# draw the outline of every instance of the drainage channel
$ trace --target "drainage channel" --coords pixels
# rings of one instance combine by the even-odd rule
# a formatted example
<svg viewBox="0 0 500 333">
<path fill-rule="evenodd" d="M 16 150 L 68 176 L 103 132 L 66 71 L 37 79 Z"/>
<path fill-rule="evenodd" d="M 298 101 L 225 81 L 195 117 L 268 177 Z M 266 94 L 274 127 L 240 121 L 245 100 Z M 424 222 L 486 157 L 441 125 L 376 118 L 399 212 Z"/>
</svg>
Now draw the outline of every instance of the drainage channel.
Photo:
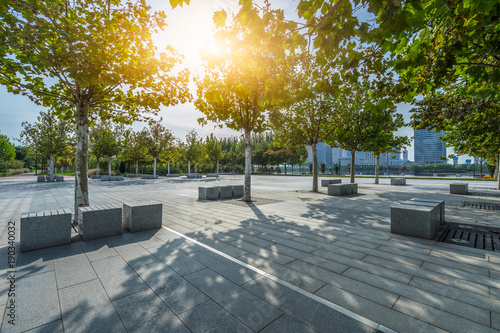
<svg viewBox="0 0 500 333">
<path fill-rule="evenodd" d="M 468 207 L 475 208 L 483 209 L 488 210 L 496 210 L 500 211 L 500 204 L 494 203 L 465 201 L 463 201 L 461 207 L 462 208 Z"/>
<path fill-rule="evenodd" d="M 500 228 L 496 228 L 484 226 L 480 226 L 456 223 L 449 223 L 449 224 L 437 241 L 451 244 L 490 251 L 496 252 L 500 252 Z"/>
</svg>

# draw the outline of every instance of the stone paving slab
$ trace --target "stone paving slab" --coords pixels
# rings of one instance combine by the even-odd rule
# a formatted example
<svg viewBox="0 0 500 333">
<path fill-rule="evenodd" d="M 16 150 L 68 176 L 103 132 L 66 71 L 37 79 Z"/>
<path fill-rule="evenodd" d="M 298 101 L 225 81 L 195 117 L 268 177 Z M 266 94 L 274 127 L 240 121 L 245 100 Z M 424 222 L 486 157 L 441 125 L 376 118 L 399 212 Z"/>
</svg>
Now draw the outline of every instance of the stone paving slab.
<svg viewBox="0 0 500 333">
<path fill-rule="evenodd" d="M 446 201 L 446 221 L 500 226 L 499 213 L 460 207 L 462 200 L 471 200 L 468 196 L 449 195 L 449 182 L 409 180 L 403 191 L 385 184 L 377 186 L 364 179 L 359 179 L 360 195 L 348 198 L 332 198 L 322 193 L 309 193 L 311 179 L 307 177 L 252 177 L 253 195 L 260 200 L 254 204 L 232 201 L 198 202 L 196 195 L 199 182 L 172 182 L 161 178 L 156 183 L 130 179 L 117 186 L 99 182 L 90 184 L 91 204 L 120 204 L 124 202 L 154 199 L 164 204 L 163 223 L 168 229 L 122 235 L 88 243 L 73 240 L 71 244 L 52 248 L 46 253 L 33 251 L 18 255 L 17 265 L 20 287 L 23 279 L 52 275 L 59 295 L 60 318 L 50 319 L 31 329 L 35 331 L 119 331 L 152 330 L 150 318 L 161 315 L 170 331 L 195 331 L 199 329 L 276 332 L 293 328 L 297 331 L 409 331 L 414 332 L 471 331 L 496 331 L 500 325 L 500 287 L 498 280 L 500 269 L 500 255 L 474 249 L 466 249 L 389 233 L 390 206 L 416 196 Z M 72 208 L 72 190 L 70 182 L 58 184 L 58 188 L 19 181 L 0 181 L 0 256 L 7 257 L 7 222 L 18 219 L 23 211 Z M 267 320 L 244 316 L 248 301 L 242 305 L 215 294 L 202 278 L 195 284 L 187 278 L 207 273 L 242 293 L 242 299 L 252 300 L 256 297 L 278 311 Z M 317 312 L 302 308 L 292 309 L 275 302 L 282 287 L 306 297 Z M 143 299 L 152 304 L 151 311 L 137 311 L 145 318 L 132 321 L 129 307 Z M 225 176 L 217 181 L 228 185 L 242 182 L 242 177 Z M 271 289 L 249 290 L 249 285 L 262 280 Z M 0 284 L 0 307 L 7 303 L 5 284 Z M 84 295 L 86 289 L 95 294 L 95 301 Z M 120 278 L 113 278 L 105 272 L 106 266 Z M 214 318 L 213 323 L 202 319 L 208 315 Z M 493 202 L 500 202 L 500 198 L 487 198 Z M 338 318 L 333 324 L 327 316 Z M 9 267 L 0 261 L 0 269 Z M 94 303 L 103 311 L 94 311 Z M 187 239 L 172 229 L 192 238 Z"/>
</svg>

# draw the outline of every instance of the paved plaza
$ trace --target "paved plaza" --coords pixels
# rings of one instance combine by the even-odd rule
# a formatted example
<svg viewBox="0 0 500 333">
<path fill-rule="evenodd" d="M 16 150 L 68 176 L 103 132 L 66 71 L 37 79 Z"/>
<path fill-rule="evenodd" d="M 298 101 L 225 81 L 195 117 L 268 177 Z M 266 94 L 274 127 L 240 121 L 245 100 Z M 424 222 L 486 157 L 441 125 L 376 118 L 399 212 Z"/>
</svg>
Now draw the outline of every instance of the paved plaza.
<svg viewBox="0 0 500 333">
<path fill-rule="evenodd" d="M 15 238 L 19 241 L 19 221 L 22 212 L 73 208 L 74 182 L 68 179 L 63 183 L 37 183 L 34 176 L 0 178 L 0 306 L 3 316 L 1 332 L 392 332 L 498 332 L 500 328 L 500 253 L 404 236 L 390 233 L 390 206 L 415 197 L 446 200 L 446 222 L 500 227 L 500 211 L 461 206 L 464 200 L 500 205 L 500 197 L 492 182 L 469 182 L 469 188 L 475 195 L 449 195 L 449 185 L 452 181 L 407 179 L 407 186 L 391 186 L 388 179 L 381 179 L 381 185 L 372 184 L 374 179 L 357 179 L 360 193 L 341 197 L 327 196 L 325 187 L 320 187 L 320 193 L 310 193 L 312 177 L 252 176 L 252 204 L 233 199 L 213 201 L 198 200 L 198 186 L 243 185 L 243 176 L 226 175 L 217 180 L 208 178 L 188 180 L 161 178 L 157 180 L 128 179 L 118 182 L 89 181 L 90 205 L 113 204 L 153 200 L 163 203 L 163 228 L 84 242 L 74 233 L 73 242 L 68 245 L 20 253 L 18 242 L 14 255 L 9 257 L 9 223 L 15 222 Z"/>
</svg>

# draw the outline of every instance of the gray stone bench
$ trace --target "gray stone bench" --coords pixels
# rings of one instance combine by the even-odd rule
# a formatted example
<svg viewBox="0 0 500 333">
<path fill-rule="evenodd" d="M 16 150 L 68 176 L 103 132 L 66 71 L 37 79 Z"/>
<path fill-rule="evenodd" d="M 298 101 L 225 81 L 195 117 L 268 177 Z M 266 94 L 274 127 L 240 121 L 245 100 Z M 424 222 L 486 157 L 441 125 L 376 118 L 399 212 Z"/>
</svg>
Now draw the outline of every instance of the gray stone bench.
<svg viewBox="0 0 500 333">
<path fill-rule="evenodd" d="M 219 197 L 219 187 L 215 186 L 211 186 L 213 187 L 199 187 L 198 190 L 199 194 L 198 198 L 201 200 L 217 200 Z"/>
<path fill-rule="evenodd" d="M 342 180 L 340 179 L 321 179 L 321 186 L 324 187 L 328 187 L 329 184 L 341 184 L 342 182 Z"/>
<path fill-rule="evenodd" d="M 91 175 L 91 177 L 89 178 L 94 179 L 101 179 L 102 177 L 102 175 Z"/>
<path fill-rule="evenodd" d="M 46 181 L 46 177 L 44 176 L 39 176 L 41 175 L 37 176 L 37 182 L 44 182 Z"/>
<path fill-rule="evenodd" d="M 123 205 L 123 227 L 131 232 L 135 232 L 152 229 L 157 229 L 162 227 L 162 203 L 151 201 L 145 201 L 147 202 L 125 203 Z"/>
<path fill-rule="evenodd" d="M 166 174 L 166 177 L 180 177 L 180 174 Z"/>
<path fill-rule="evenodd" d="M 233 197 L 235 198 L 239 198 L 244 196 L 244 185 L 234 185 L 233 188 Z"/>
<path fill-rule="evenodd" d="M 158 178 L 157 174 L 156 176 L 152 175 L 143 175 L 142 174 L 141 179 L 158 179 Z"/>
<path fill-rule="evenodd" d="M 391 178 L 390 183 L 390 185 L 406 185 L 406 178 Z"/>
<path fill-rule="evenodd" d="M 61 209 L 59 210 L 50 210 L 39 212 L 23 213 L 20 222 L 20 248 L 21 252 L 71 243 L 71 223 L 72 215 L 70 209 Z"/>
<path fill-rule="evenodd" d="M 198 198 L 201 200 L 214 200 L 221 199 L 238 198 L 244 195 L 244 185 L 228 185 L 226 186 L 222 186 L 200 187 L 198 189 Z"/>
<path fill-rule="evenodd" d="M 124 179 L 124 177 L 122 176 L 101 176 L 101 181 L 123 181 Z"/>
<path fill-rule="evenodd" d="M 438 206 L 439 208 L 439 220 L 441 225 L 444 225 L 445 223 L 445 201 L 443 200 L 426 199 L 422 198 L 413 198 L 408 201 L 417 202 L 421 202 L 430 203 Z"/>
<path fill-rule="evenodd" d="M 120 235 L 123 233 L 122 226 L 122 207 L 115 205 L 109 204 L 107 205 L 103 205 L 84 207 L 79 207 L 78 222 L 79 235 L 82 235 L 83 240 L 88 240 L 113 236 Z"/>
<path fill-rule="evenodd" d="M 327 193 L 328 195 L 337 196 L 343 196 L 353 194 L 357 194 L 358 192 L 358 184 L 356 183 L 352 183 L 347 184 L 329 184 L 328 187 Z"/>
<path fill-rule="evenodd" d="M 440 223 L 438 218 L 439 214 L 439 206 L 427 206 L 411 204 L 398 204 L 391 207 L 391 233 L 404 235 L 427 239 L 433 239 Z"/>
<path fill-rule="evenodd" d="M 450 186 L 450 194 L 454 194 L 467 195 L 468 193 L 468 183 L 461 183 L 455 182 L 457 183 L 451 183 Z"/>
<path fill-rule="evenodd" d="M 187 178 L 191 179 L 198 178 L 202 178 L 202 175 L 200 174 L 189 174 L 188 173 Z"/>
</svg>

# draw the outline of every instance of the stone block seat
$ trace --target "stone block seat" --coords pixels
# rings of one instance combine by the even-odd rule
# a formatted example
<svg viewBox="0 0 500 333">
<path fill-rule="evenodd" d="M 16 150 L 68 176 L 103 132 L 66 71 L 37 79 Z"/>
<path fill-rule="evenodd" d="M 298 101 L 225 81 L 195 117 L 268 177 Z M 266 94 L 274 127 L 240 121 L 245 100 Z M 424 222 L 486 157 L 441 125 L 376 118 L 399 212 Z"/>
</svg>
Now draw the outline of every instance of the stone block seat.
<svg viewBox="0 0 500 333">
<path fill-rule="evenodd" d="M 166 177 L 180 177 L 180 174 L 166 174 Z"/>
<path fill-rule="evenodd" d="M 220 186 L 219 189 L 219 198 L 224 199 L 232 198 L 233 196 L 233 186 L 229 185 L 230 186 Z"/>
<path fill-rule="evenodd" d="M 60 209 L 58 210 L 50 210 L 38 212 L 23 213 L 20 222 L 20 248 L 21 252 L 71 243 L 71 224 L 72 214 L 69 209 Z"/>
<path fill-rule="evenodd" d="M 142 174 L 141 179 L 158 179 L 158 176 L 156 175 L 157 176 L 153 175 L 143 175 Z"/>
<path fill-rule="evenodd" d="M 390 183 L 392 185 L 406 185 L 406 178 L 391 178 Z"/>
<path fill-rule="evenodd" d="M 353 194 L 357 194 L 358 192 L 358 184 L 356 183 L 351 183 L 347 184 L 329 184 L 328 187 L 327 193 L 328 195 L 337 196 L 343 196 Z"/>
<path fill-rule="evenodd" d="M 329 184 L 341 184 L 342 182 L 342 180 L 340 179 L 321 179 L 321 186 L 324 187 L 328 187 Z"/>
<path fill-rule="evenodd" d="M 455 182 L 450 184 L 450 194 L 468 195 L 468 183 Z"/>
<path fill-rule="evenodd" d="M 122 224 L 122 207 L 111 204 L 106 205 L 101 205 L 85 207 L 79 207 L 78 224 L 79 234 L 82 236 L 83 240 L 88 240 L 113 236 L 120 235 L 123 233 Z"/>
<path fill-rule="evenodd" d="M 46 181 L 46 177 L 42 175 L 38 175 L 37 178 L 37 182 L 44 182 Z"/>
<path fill-rule="evenodd" d="M 100 179 L 103 177 L 100 175 L 91 175 L 91 177 L 89 178 L 94 179 Z"/>
<path fill-rule="evenodd" d="M 162 227 L 162 203 L 153 201 L 145 201 L 145 202 L 123 203 L 123 227 L 131 232 L 135 232 L 152 229 L 157 229 Z"/>
<path fill-rule="evenodd" d="M 440 214 L 440 209 L 438 205 L 419 205 L 402 203 L 391 207 L 391 233 L 404 235 L 427 239 L 433 239 L 440 224 L 439 218 Z"/>
<path fill-rule="evenodd" d="M 217 200 L 219 197 L 219 187 L 215 186 L 210 186 L 212 187 L 198 187 L 199 197 L 197 197 L 201 200 Z"/>
<path fill-rule="evenodd" d="M 233 197 L 235 198 L 239 198 L 244 196 L 244 185 L 234 185 L 233 188 Z"/>
<path fill-rule="evenodd" d="M 438 206 L 439 208 L 439 217 L 440 225 L 444 225 L 445 223 L 445 201 L 443 200 L 428 199 L 422 198 L 412 198 L 408 201 L 418 202 L 422 202 L 431 203 Z"/>
</svg>

